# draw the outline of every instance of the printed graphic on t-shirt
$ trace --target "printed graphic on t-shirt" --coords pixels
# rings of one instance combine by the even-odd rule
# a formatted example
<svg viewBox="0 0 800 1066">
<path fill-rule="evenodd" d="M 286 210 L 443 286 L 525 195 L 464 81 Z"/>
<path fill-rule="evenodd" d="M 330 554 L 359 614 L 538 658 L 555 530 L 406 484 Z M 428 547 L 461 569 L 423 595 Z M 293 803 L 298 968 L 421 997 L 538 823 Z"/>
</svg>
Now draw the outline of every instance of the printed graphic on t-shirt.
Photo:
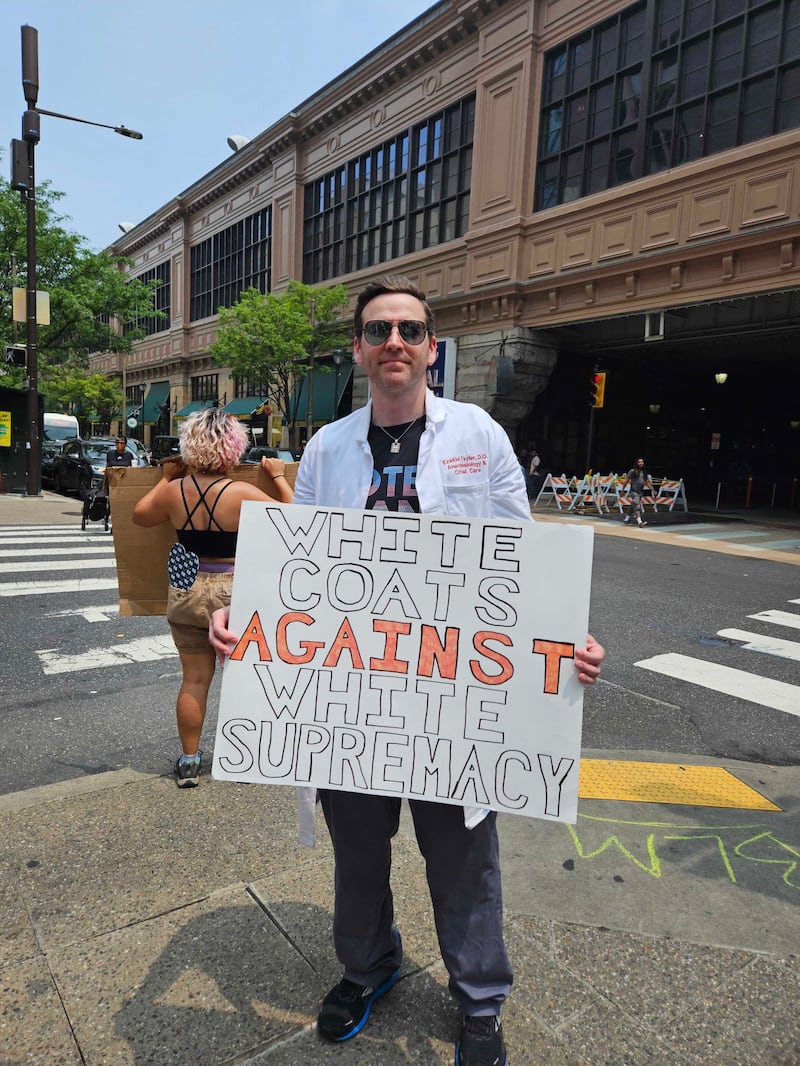
<svg viewBox="0 0 800 1066">
<path fill-rule="evenodd" d="M 412 424 L 382 427 L 371 425 L 368 437 L 374 462 L 372 483 L 365 505 L 367 509 L 401 512 L 420 512 L 416 486 L 417 460 L 421 435 L 424 428 L 424 417 Z M 399 441 L 399 450 L 393 451 L 394 441 Z"/>
</svg>

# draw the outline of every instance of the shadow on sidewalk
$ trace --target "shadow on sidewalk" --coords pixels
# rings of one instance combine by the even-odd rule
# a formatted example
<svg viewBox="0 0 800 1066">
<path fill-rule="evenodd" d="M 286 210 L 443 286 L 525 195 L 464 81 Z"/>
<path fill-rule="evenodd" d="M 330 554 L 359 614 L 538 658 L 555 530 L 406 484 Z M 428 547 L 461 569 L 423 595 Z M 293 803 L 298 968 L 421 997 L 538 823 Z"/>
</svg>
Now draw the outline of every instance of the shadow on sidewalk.
<svg viewBox="0 0 800 1066">
<path fill-rule="evenodd" d="M 320 999 L 341 975 L 330 959 L 331 914 L 319 905 L 277 902 L 266 912 L 256 905 L 220 905 L 186 921 L 181 911 L 166 917 L 172 926 L 160 952 L 114 1016 L 114 1033 L 126 1043 L 129 1056 L 119 1060 L 141 1065 L 165 1062 L 207 1066 L 259 1052 L 272 1063 L 331 1062 L 342 1054 L 338 1045 L 325 1043 L 312 1028 Z M 391 994 L 374 1006 L 368 1029 L 358 1037 L 358 1066 L 381 1066 L 408 1061 L 400 1046 L 411 1036 L 416 1064 L 440 1064 L 442 1045 L 451 1047 L 457 1033 L 457 1012 L 446 988 L 406 957 L 403 977 Z M 83 1049 L 82 1033 L 76 1033 Z M 89 1053 L 86 1062 L 96 1061 Z"/>
</svg>

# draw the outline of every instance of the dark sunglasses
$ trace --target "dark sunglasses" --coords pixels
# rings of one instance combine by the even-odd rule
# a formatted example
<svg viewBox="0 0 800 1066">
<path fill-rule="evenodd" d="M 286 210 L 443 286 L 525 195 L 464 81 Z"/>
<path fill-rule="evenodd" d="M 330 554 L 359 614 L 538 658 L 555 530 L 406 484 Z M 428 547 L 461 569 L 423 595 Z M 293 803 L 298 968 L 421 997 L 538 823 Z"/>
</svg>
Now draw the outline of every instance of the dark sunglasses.
<svg viewBox="0 0 800 1066">
<path fill-rule="evenodd" d="M 379 346 L 387 342 L 396 324 L 400 335 L 404 342 L 414 345 L 422 343 L 430 331 L 424 321 L 410 320 L 405 320 L 395 323 L 384 320 L 375 320 L 364 323 L 361 333 L 370 345 Z"/>
</svg>

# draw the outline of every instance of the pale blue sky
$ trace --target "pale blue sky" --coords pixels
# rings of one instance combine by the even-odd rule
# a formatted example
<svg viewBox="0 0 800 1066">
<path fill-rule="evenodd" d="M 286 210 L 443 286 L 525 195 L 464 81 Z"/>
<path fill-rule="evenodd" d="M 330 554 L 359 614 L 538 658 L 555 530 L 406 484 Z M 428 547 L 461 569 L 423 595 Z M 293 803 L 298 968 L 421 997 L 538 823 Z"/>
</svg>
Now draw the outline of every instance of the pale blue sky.
<svg viewBox="0 0 800 1066">
<path fill-rule="evenodd" d="M 39 107 L 90 120 L 137 129 L 145 135 L 139 142 L 103 130 L 43 116 L 36 156 L 36 184 L 46 179 L 65 195 L 60 208 L 72 218 L 67 227 L 85 236 L 92 248 L 104 248 L 119 236 L 118 222 L 139 222 L 229 156 L 227 135 L 256 136 L 431 6 L 434 0 L 213 0 L 27 0 L 26 4 L 0 0 L 0 144 L 4 177 L 9 178 L 8 146 L 12 138 L 19 137 L 25 104 L 21 83 L 20 27 L 24 22 L 39 30 Z"/>
</svg>

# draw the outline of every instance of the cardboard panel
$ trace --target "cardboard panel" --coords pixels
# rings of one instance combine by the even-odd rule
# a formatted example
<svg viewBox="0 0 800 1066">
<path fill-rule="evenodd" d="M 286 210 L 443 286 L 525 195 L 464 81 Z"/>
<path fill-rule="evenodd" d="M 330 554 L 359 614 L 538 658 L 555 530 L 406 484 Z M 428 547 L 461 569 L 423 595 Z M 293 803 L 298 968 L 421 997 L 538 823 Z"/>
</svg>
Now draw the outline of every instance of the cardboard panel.
<svg viewBox="0 0 800 1066">
<path fill-rule="evenodd" d="M 170 549 L 177 539 L 174 529 L 169 522 L 154 527 L 144 528 L 133 524 L 132 513 L 135 503 L 161 480 L 161 471 L 159 467 L 119 468 L 109 470 L 111 513 L 119 592 L 119 610 L 121 616 L 162 615 L 166 613 L 168 587 L 167 560 Z M 232 478 L 248 481 L 277 499 L 277 493 L 272 480 L 259 464 L 247 464 L 235 468 L 231 473 Z M 286 478 L 293 487 L 298 464 L 286 464 Z"/>
</svg>

